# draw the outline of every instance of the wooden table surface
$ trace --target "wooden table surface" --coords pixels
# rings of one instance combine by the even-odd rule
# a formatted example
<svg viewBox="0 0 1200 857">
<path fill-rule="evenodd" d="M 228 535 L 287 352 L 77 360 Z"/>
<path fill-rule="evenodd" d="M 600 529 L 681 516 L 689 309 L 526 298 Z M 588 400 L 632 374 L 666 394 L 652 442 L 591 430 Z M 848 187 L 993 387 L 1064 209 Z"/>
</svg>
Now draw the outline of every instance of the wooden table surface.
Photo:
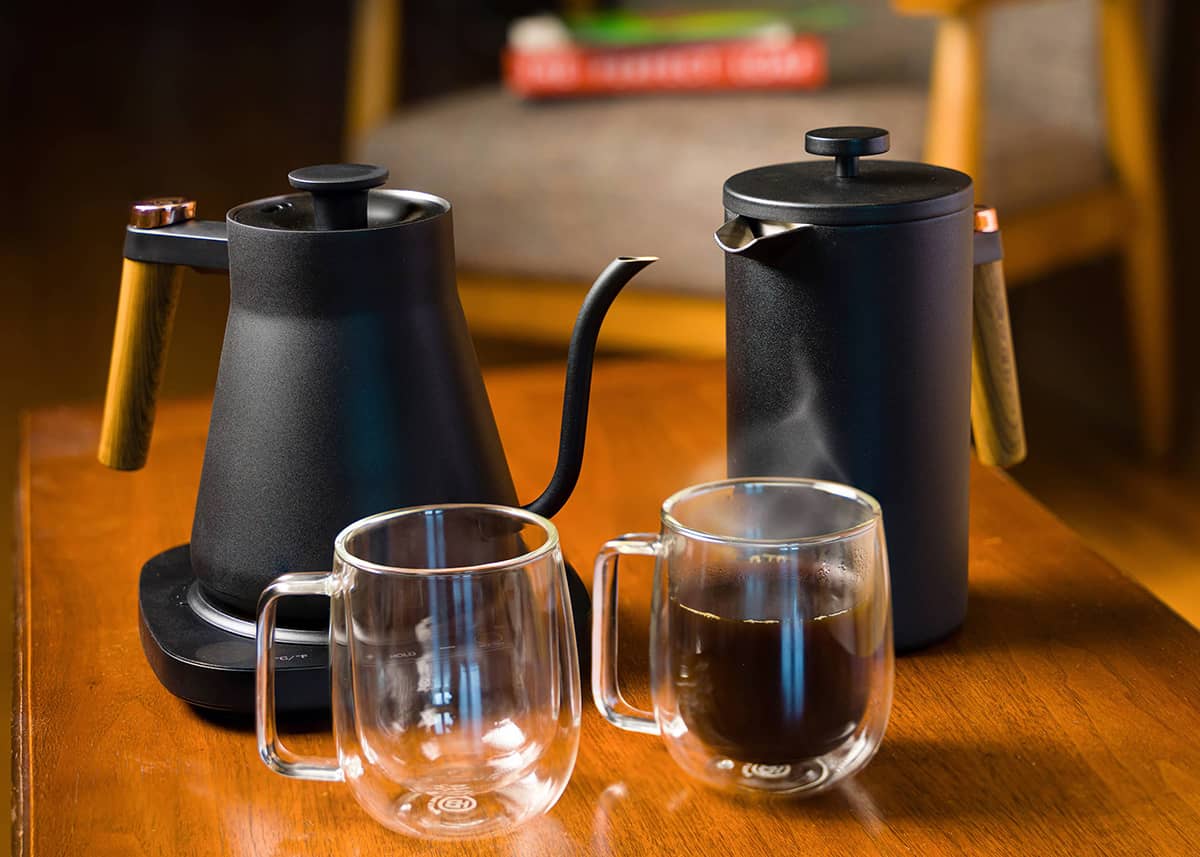
<svg viewBox="0 0 1200 857">
<path fill-rule="evenodd" d="M 623 733 L 605 723 L 585 698 L 582 743 L 573 779 L 554 811 L 508 838 L 443 846 L 407 839 L 370 822 L 343 786 L 289 780 L 269 772 L 258 759 L 252 730 L 204 719 L 159 686 L 142 656 L 135 622 L 138 568 L 149 555 L 187 539 L 208 417 L 203 402 L 164 404 L 148 467 L 135 475 L 106 471 L 94 461 L 99 417 L 94 409 L 66 408 L 35 412 L 24 422 L 20 492 L 22 555 L 14 759 L 17 853 L 82 855 L 733 854 L 1200 854 L 1200 634 L 1083 545 L 1075 535 L 1004 476 L 978 467 L 972 473 L 971 610 L 965 629 L 938 646 L 898 661 L 893 716 L 879 755 L 859 777 L 809 801 L 754 801 L 715 794 L 683 777 L 656 738 Z M 723 383 L 719 365 L 609 363 L 597 371 L 585 469 L 574 497 L 557 519 L 569 559 L 584 569 L 603 540 L 624 531 L 656 529 L 658 502 L 685 484 L 722 475 Z M 562 371 L 538 369 L 492 372 L 489 388 L 521 497 L 534 497 L 552 471 Z M 623 576 L 624 674 L 636 700 L 645 702 L 645 647 L 650 568 L 633 562 Z M 327 734 L 292 736 L 302 749 L 332 746 Z"/>
</svg>

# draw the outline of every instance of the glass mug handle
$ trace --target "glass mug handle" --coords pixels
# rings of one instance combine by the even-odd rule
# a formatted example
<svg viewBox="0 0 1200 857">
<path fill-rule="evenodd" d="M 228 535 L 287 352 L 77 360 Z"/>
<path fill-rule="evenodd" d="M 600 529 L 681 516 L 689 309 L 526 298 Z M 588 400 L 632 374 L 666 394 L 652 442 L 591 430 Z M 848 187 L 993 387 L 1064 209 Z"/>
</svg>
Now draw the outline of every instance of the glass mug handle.
<svg viewBox="0 0 1200 857">
<path fill-rule="evenodd" d="M 335 578 L 325 572 L 285 573 L 267 586 L 259 600 L 256 634 L 256 685 L 255 698 L 256 726 L 259 754 L 266 765 L 274 771 L 285 776 L 302 779 L 332 782 L 343 781 L 343 774 L 336 758 L 296 755 L 287 750 L 279 740 L 276 725 L 274 637 L 278 600 L 286 596 L 309 595 L 331 596 Z"/>
<path fill-rule="evenodd" d="M 596 557 L 593 584 L 592 692 L 595 703 L 607 721 L 624 730 L 647 734 L 661 734 L 653 712 L 636 708 L 625 700 L 618 686 L 617 667 L 618 635 L 618 560 L 621 555 L 658 556 L 661 550 L 658 534 L 644 533 L 632 533 L 607 542 Z"/>
</svg>

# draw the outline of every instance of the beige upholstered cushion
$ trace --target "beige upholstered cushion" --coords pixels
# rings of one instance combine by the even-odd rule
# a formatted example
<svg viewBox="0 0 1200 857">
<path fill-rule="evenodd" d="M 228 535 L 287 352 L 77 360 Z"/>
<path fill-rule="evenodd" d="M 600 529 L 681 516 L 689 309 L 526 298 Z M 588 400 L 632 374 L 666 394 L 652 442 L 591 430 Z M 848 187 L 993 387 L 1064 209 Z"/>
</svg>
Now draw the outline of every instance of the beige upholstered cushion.
<svg viewBox="0 0 1200 857">
<path fill-rule="evenodd" d="M 921 82 L 847 83 L 814 93 L 649 96 L 530 104 L 492 88 L 455 95 L 405 112 L 364 141 L 358 156 L 390 167 L 393 183 L 446 196 L 454 206 L 458 262 L 465 270 L 588 281 L 616 254 L 655 254 L 663 260 L 638 278 L 638 286 L 716 293 L 723 287 L 723 261 L 711 235 L 722 219 L 721 188 L 725 177 L 752 166 L 804 158 L 803 135 L 808 128 L 840 124 L 871 124 L 890 129 L 893 158 L 920 159 L 927 93 Z M 988 200 L 1004 212 L 1031 206 L 1097 183 L 1105 174 L 1089 0 L 1056 0 L 1005 8 L 994 19 L 985 172 Z"/>
</svg>

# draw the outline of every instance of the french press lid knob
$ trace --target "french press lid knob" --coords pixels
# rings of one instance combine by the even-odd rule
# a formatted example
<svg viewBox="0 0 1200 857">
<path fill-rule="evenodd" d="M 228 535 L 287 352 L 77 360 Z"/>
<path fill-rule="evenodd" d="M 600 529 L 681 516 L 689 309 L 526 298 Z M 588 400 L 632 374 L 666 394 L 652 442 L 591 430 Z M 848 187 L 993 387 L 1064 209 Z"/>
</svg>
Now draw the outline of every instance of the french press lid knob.
<svg viewBox="0 0 1200 857">
<path fill-rule="evenodd" d="M 388 179 L 388 169 L 379 166 L 362 164 L 326 164 L 292 170 L 288 175 L 289 183 L 298 190 L 309 191 L 312 195 L 315 229 L 322 230 L 357 229 L 367 227 L 367 202 L 369 189 L 383 184 Z"/>
<path fill-rule="evenodd" d="M 859 163 L 859 158 L 889 152 L 890 140 L 887 130 L 875 127 L 841 126 L 810 130 L 805 136 L 805 147 L 808 153 L 834 157 L 836 169 L 823 159 L 764 165 L 732 175 L 724 184 L 723 201 L 726 214 L 758 220 L 824 226 L 876 225 L 924 220 L 970 209 L 975 193 L 969 176 L 958 171 L 922 163 L 882 158 Z"/>
<path fill-rule="evenodd" d="M 858 157 L 887 153 L 890 147 L 890 139 L 887 131 L 880 128 L 864 126 L 836 126 L 808 131 L 805 137 L 805 149 L 809 154 L 835 156 L 837 178 L 849 178 L 858 176 Z"/>
</svg>

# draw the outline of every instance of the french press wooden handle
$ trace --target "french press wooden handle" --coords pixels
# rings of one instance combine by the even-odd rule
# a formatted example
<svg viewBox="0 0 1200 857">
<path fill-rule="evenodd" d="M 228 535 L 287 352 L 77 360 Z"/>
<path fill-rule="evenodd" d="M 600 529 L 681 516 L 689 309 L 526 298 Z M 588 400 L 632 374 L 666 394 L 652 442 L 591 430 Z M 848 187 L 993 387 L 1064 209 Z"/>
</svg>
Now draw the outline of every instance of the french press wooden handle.
<svg viewBox="0 0 1200 857">
<path fill-rule="evenodd" d="M 975 265 L 973 280 L 973 308 L 974 322 L 972 354 L 971 418 L 977 456 L 982 463 L 993 466 L 1009 467 L 1021 462 L 1026 457 L 1026 440 L 1020 399 L 1002 259 L 996 258 Z M 981 206 L 975 212 L 975 232 L 998 233 L 998 220 L 994 209 Z"/>
<path fill-rule="evenodd" d="M 98 453 L 99 462 L 114 469 L 135 470 L 144 466 L 147 457 L 165 360 L 181 285 L 182 271 L 178 265 L 124 259 L 117 314 Z M 195 202 L 175 196 L 138 202 L 132 208 L 130 224 L 142 228 L 153 228 L 192 219 L 195 213 Z"/>
</svg>

